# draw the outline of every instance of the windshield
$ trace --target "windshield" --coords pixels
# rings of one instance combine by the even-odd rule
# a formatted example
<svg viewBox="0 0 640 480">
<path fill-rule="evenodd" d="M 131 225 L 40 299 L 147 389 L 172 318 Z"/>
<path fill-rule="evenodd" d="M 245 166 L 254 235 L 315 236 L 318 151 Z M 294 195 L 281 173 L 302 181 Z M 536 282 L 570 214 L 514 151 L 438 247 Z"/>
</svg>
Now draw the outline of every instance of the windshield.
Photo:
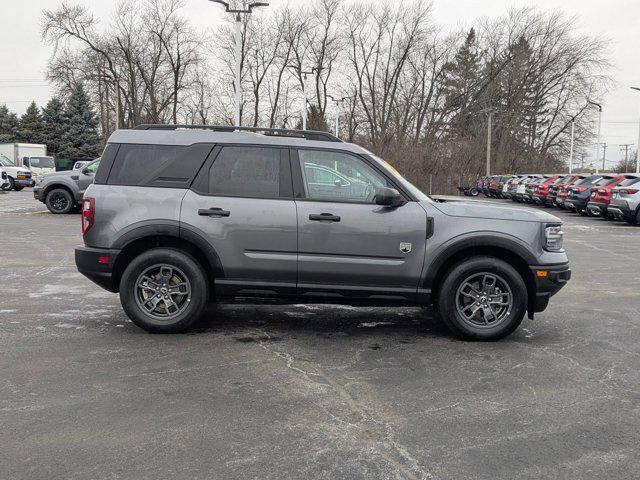
<svg viewBox="0 0 640 480">
<path fill-rule="evenodd" d="M 31 167 L 40 168 L 55 168 L 55 163 L 53 157 L 29 157 L 29 163 Z"/>
<path fill-rule="evenodd" d="M 0 155 L 0 166 L 6 167 L 10 167 L 15 166 L 7 157 L 1 154 Z"/>
<path fill-rule="evenodd" d="M 386 166 L 388 172 L 392 174 L 392 176 L 399 180 L 402 185 L 415 197 L 420 201 L 428 200 L 433 200 L 428 195 L 423 192 L 402 176 L 392 165 L 380 158 L 371 153 L 368 155 L 378 162 Z"/>
<path fill-rule="evenodd" d="M 94 161 L 85 167 L 83 171 L 86 172 L 95 174 L 99 166 L 101 158 L 99 158 Z"/>
<path fill-rule="evenodd" d="M 568 176 L 563 177 L 560 182 L 557 183 L 563 185 L 569 183 L 574 177 L 571 175 L 566 175 Z"/>
</svg>

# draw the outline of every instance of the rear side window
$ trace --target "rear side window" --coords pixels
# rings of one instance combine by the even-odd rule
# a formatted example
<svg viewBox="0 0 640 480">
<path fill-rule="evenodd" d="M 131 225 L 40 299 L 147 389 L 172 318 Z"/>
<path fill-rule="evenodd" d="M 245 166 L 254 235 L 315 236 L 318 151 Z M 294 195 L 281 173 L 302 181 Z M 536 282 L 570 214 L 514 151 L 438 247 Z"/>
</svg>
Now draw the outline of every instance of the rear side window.
<svg viewBox="0 0 640 480">
<path fill-rule="evenodd" d="M 615 178 L 605 177 L 595 183 L 594 185 L 597 186 L 607 186 L 613 183 L 618 179 Z"/>
<path fill-rule="evenodd" d="M 640 178 L 626 178 L 626 179 L 619 183 L 618 186 L 623 187 L 627 187 L 636 184 L 640 184 Z"/>
<path fill-rule="evenodd" d="M 209 170 L 209 194 L 220 196 L 229 196 L 261 198 L 277 198 L 285 195 L 287 183 L 287 168 L 281 153 L 281 149 L 275 148 L 228 146 L 222 148 Z M 289 193 L 291 189 L 289 181 Z"/>
<path fill-rule="evenodd" d="M 178 155 L 183 146 L 122 144 L 119 150 L 110 173 L 108 183 L 114 185 L 142 185 L 147 181 L 151 179 L 152 175 L 156 174 Z"/>
<path fill-rule="evenodd" d="M 118 151 L 119 145 L 115 144 L 107 144 L 101 156 L 100 164 L 94 178 L 94 183 L 99 184 L 103 184 L 107 183 L 108 176 L 115 158 Z"/>
<path fill-rule="evenodd" d="M 107 184 L 114 185 L 141 186 L 175 188 L 188 188 L 211 150 L 213 145 L 203 144 L 196 144 L 188 146 L 127 144 L 120 144 L 109 174 Z"/>
</svg>

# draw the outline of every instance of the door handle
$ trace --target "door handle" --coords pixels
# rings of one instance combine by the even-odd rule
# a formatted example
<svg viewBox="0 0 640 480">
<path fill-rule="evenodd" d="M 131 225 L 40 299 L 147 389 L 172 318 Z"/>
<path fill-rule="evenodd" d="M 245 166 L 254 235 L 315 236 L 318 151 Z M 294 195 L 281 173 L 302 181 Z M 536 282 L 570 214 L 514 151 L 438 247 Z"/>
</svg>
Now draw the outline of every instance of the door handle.
<svg viewBox="0 0 640 480">
<path fill-rule="evenodd" d="M 309 216 L 309 220 L 314 221 L 322 221 L 339 222 L 341 219 L 341 217 L 330 213 L 323 213 L 319 214 L 310 214 Z"/>
<path fill-rule="evenodd" d="M 230 211 L 221 209 L 222 208 L 213 207 L 215 208 L 205 209 L 199 209 L 198 211 L 198 215 L 202 216 L 219 217 L 229 217 L 230 215 Z"/>
</svg>

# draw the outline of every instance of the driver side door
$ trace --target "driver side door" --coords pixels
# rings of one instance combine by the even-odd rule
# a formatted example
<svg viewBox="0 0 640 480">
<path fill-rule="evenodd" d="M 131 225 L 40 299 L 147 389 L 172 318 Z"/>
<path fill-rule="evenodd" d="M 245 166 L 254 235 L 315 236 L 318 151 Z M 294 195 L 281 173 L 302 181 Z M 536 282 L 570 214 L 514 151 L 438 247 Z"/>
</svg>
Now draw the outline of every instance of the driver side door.
<svg viewBox="0 0 640 480">
<path fill-rule="evenodd" d="M 397 187 L 374 163 L 360 156 L 341 151 L 300 149 L 291 152 L 298 225 L 298 295 L 305 297 L 346 298 L 365 300 L 388 300 L 411 301 L 415 299 L 424 259 L 427 230 L 427 216 L 425 210 L 407 196 L 405 205 L 392 208 L 375 204 L 375 192 L 382 187 Z"/>
</svg>

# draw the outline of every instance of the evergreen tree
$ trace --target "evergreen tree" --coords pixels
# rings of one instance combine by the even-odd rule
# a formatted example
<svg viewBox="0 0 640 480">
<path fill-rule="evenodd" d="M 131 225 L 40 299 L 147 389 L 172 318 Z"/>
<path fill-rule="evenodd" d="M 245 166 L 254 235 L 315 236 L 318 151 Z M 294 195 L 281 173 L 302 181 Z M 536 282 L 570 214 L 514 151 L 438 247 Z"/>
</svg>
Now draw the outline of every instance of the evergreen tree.
<svg viewBox="0 0 640 480">
<path fill-rule="evenodd" d="M 63 158 L 72 158 L 97 157 L 100 153 L 102 149 L 102 142 L 97 130 L 97 120 L 88 96 L 81 84 L 73 89 L 67 103 L 65 110 L 65 127 L 58 155 Z"/>
<path fill-rule="evenodd" d="M 15 113 L 9 111 L 6 105 L 0 105 L 0 143 L 7 143 L 16 141 L 19 123 L 19 121 Z"/>
<path fill-rule="evenodd" d="M 20 119 L 18 134 L 19 140 L 29 143 L 42 143 L 43 141 L 44 128 L 40 111 L 35 102 L 32 102 L 27 109 L 24 115 Z"/>
<path fill-rule="evenodd" d="M 57 97 L 53 97 L 42 110 L 42 118 L 44 126 L 44 131 L 43 142 L 46 143 L 48 155 L 57 157 L 63 140 L 63 136 L 66 129 L 66 118 L 64 112 L 64 105 Z"/>
<path fill-rule="evenodd" d="M 321 112 L 318 106 L 314 104 L 310 104 L 307 111 L 307 130 L 324 131 L 328 131 L 330 130 L 326 120 L 324 116 Z M 302 119 L 299 119 L 295 127 L 296 129 L 301 130 L 303 125 L 302 124 Z"/>
</svg>

